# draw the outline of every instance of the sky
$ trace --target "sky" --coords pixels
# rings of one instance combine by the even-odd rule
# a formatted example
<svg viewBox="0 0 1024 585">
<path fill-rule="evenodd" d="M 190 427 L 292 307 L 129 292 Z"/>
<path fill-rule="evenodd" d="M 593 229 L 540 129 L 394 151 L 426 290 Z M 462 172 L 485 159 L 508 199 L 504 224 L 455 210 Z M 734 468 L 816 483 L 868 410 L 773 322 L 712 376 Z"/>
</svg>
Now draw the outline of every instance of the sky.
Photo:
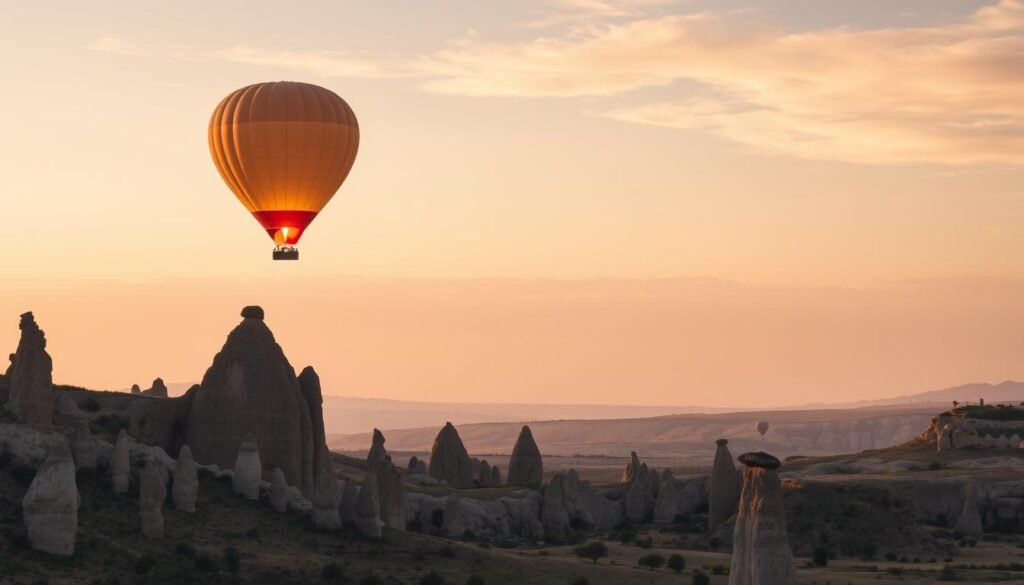
<svg viewBox="0 0 1024 585">
<path fill-rule="evenodd" d="M 1024 0 L 708 1 L 612 0 L 297 2 L 187 0 L 165 5 L 131 2 L 0 3 L 0 174 L 0 218 L 7 218 L 8 248 L 0 267 L 0 347 L 16 347 L 18 313 L 32 309 L 48 335 L 58 381 L 114 390 L 161 376 L 167 381 L 197 382 L 244 304 L 262 304 L 293 365 L 315 364 L 330 394 L 482 402 L 568 402 L 771 406 L 880 397 L 975 381 L 1023 379 L 1019 292 L 1024 266 Z M 350 178 L 303 238 L 299 263 L 270 262 L 271 241 L 225 186 L 210 160 L 205 133 L 214 106 L 244 84 L 295 79 L 323 85 L 344 97 L 359 118 L 362 145 Z"/>
</svg>

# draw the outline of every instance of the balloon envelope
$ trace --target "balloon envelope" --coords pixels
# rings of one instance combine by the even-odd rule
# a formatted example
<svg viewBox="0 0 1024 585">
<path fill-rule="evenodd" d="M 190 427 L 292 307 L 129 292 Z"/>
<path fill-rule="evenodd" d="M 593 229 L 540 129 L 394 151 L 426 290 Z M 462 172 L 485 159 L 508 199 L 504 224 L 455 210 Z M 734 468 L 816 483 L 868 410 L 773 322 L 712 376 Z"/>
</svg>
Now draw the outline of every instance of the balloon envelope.
<svg viewBox="0 0 1024 585">
<path fill-rule="evenodd" d="M 760 434 L 763 439 L 770 426 L 770 423 L 766 421 L 759 421 L 756 425 L 756 429 Z"/>
<path fill-rule="evenodd" d="M 354 113 L 344 100 L 330 90 L 314 85 L 296 82 L 270 82 L 252 85 L 236 90 L 222 100 L 211 117 L 208 134 L 210 150 L 215 164 L 223 179 L 239 200 L 256 219 L 278 245 L 295 245 L 308 226 L 330 200 L 349 174 L 358 151 L 359 129 Z"/>
</svg>

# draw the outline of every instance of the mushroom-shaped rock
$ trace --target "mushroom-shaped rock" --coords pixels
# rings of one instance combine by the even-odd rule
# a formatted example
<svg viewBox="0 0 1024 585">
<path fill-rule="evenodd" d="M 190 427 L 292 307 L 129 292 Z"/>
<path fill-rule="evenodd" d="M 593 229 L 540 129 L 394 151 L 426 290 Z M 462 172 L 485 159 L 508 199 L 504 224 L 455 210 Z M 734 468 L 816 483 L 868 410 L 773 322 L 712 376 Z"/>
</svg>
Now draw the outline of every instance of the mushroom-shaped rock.
<svg viewBox="0 0 1024 585">
<path fill-rule="evenodd" d="M 288 492 L 288 486 L 283 471 L 279 468 L 275 468 L 271 476 L 271 482 L 269 494 L 269 499 L 272 509 L 279 513 L 283 513 L 287 511 L 290 496 Z M 314 504 L 314 515 L 315 513 L 315 502 Z"/>
<path fill-rule="evenodd" d="M 510 486 L 539 486 L 543 480 L 543 459 L 529 426 L 524 424 L 513 448 L 510 458 L 507 475 L 507 481 Z"/>
<path fill-rule="evenodd" d="M 410 459 L 407 466 L 407 473 L 413 474 L 417 472 L 418 465 L 420 461 L 418 457 L 414 455 Z"/>
<path fill-rule="evenodd" d="M 389 457 L 377 462 L 375 469 L 377 477 L 380 507 L 380 517 L 385 527 L 402 531 L 406 530 L 407 510 L 406 493 L 400 472 L 391 462 Z"/>
<path fill-rule="evenodd" d="M 139 505 L 141 530 L 144 536 L 151 538 L 162 538 L 164 534 L 164 524 L 162 509 L 167 495 L 165 482 L 166 472 L 162 463 L 152 456 L 147 461 L 141 475 L 139 493 Z"/>
<path fill-rule="evenodd" d="M 766 453 L 746 453 L 738 459 L 744 464 L 742 494 L 739 504 L 733 538 L 733 554 L 728 585 L 797 585 L 796 573 L 789 544 L 782 495 L 783 489 L 776 470 L 779 466 L 778 459 Z"/>
<path fill-rule="evenodd" d="M 372 435 L 372 444 L 367 456 L 367 461 L 368 469 L 373 469 L 378 461 L 385 459 L 387 456 L 387 452 L 384 446 L 385 438 L 381 431 L 375 428 Z"/>
<path fill-rule="evenodd" d="M 381 538 L 381 525 L 379 491 L 377 483 L 377 477 L 375 473 L 367 473 L 360 489 L 356 506 L 356 526 L 363 535 L 372 538 Z"/>
<path fill-rule="evenodd" d="M 191 513 L 195 511 L 195 507 L 198 491 L 198 470 L 189 446 L 185 445 L 179 451 L 178 459 L 174 469 L 173 478 L 172 497 L 174 505 L 177 510 Z"/>
<path fill-rule="evenodd" d="M 247 433 L 253 433 L 260 447 L 260 457 L 267 469 L 267 478 L 274 467 L 281 467 L 289 484 L 305 491 L 313 490 L 318 458 L 325 450 L 318 380 L 312 370 L 300 380 L 263 319 L 263 310 L 257 307 L 247 307 L 241 314 L 246 318 L 230 332 L 225 343 L 206 372 L 198 390 L 193 393 L 185 430 L 185 443 L 189 444 L 197 461 L 230 469 L 235 460 L 238 446 Z"/>
<path fill-rule="evenodd" d="M 130 389 L 130 393 L 134 395 L 139 395 L 143 392 L 138 384 L 133 384 Z"/>
<path fill-rule="evenodd" d="M 339 483 L 330 464 L 326 464 L 319 469 L 312 500 L 313 504 L 312 519 L 315 526 L 322 528 L 333 530 L 341 527 L 341 520 L 339 510 L 339 505 L 343 495 L 344 485 Z"/>
<path fill-rule="evenodd" d="M 95 440 L 91 434 L 88 421 L 83 419 L 77 422 L 71 446 L 73 454 L 76 470 L 80 470 L 95 469 L 97 462 L 97 446 Z"/>
<path fill-rule="evenodd" d="M 262 470 L 259 448 L 253 435 L 249 434 L 245 438 L 240 446 L 233 471 L 232 484 L 235 493 L 242 495 L 251 500 L 258 500 Z"/>
<path fill-rule="evenodd" d="M 974 480 L 969 480 L 965 488 L 965 497 L 963 506 L 959 517 L 955 526 L 956 530 L 979 534 L 983 532 L 983 527 L 981 517 L 977 505 L 977 488 Z"/>
<path fill-rule="evenodd" d="M 450 486 L 461 489 L 471 487 L 473 479 L 472 461 L 456 429 L 451 423 L 447 422 L 438 434 L 432 447 L 428 471 L 430 476 L 440 481 L 446 481 Z"/>
<path fill-rule="evenodd" d="M 740 494 L 739 476 L 728 447 L 728 439 L 718 439 L 714 461 L 710 478 L 709 493 L 709 527 L 712 531 L 736 512 Z"/>
<path fill-rule="evenodd" d="M 27 492 L 22 501 L 23 516 L 30 545 L 33 549 L 56 555 L 69 556 L 74 554 L 78 520 L 79 495 L 76 484 L 75 467 L 67 444 L 63 441 L 51 449 L 44 463 L 32 481 Z"/>
<path fill-rule="evenodd" d="M 130 479 L 130 448 L 128 436 L 125 429 L 120 429 L 113 451 L 111 462 L 111 473 L 113 489 L 116 494 L 124 494 L 128 491 Z"/>
<path fill-rule="evenodd" d="M 25 312 L 20 318 L 21 335 L 8 379 L 9 395 L 5 408 L 22 422 L 41 432 L 49 432 L 52 427 L 52 414 L 54 403 L 54 393 L 52 383 L 52 360 L 46 350 L 46 341 L 44 332 L 39 328 L 31 312 Z"/>
</svg>

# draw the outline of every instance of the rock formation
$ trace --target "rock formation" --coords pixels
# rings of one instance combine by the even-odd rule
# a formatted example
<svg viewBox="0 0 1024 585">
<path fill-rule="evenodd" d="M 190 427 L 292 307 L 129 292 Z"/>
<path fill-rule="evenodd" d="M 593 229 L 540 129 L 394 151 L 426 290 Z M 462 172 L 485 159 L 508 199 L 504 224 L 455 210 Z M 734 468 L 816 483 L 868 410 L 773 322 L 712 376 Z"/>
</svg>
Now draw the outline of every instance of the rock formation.
<svg viewBox="0 0 1024 585">
<path fill-rule="evenodd" d="M 381 520 L 386 527 L 396 530 L 404 531 L 406 527 L 407 504 L 406 495 L 401 473 L 392 463 L 389 457 L 377 462 L 375 467 L 378 484 Z"/>
<path fill-rule="evenodd" d="M 133 384 L 130 390 L 130 393 L 134 395 L 140 395 L 142 392 L 140 386 L 137 384 Z"/>
<path fill-rule="evenodd" d="M 327 464 L 329 457 L 329 451 L 326 444 L 325 426 L 323 416 L 323 399 L 319 376 L 312 366 L 305 366 L 298 377 L 299 386 L 309 412 L 311 427 L 311 437 L 313 454 L 311 474 L 315 478 L 321 465 Z"/>
<path fill-rule="evenodd" d="M 113 488 L 116 494 L 124 494 L 128 491 L 130 479 L 130 447 L 127 433 L 123 428 L 118 433 L 118 438 L 115 444 L 111 460 L 111 473 Z"/>
<path fill-rule="evenodd" d="M 641 466 L 641 463 L 637 454 L 636 451 L 631 451 L 629 461 L 628 461 L 621 477 L 621 483 L 631 484 L 636 478 Z"/>
<path fill-rule="evenodd" d="M 429 475 L 440 481 L 445 481 L 451 486 L 459 489 L 472 487 L 473 478 L 472 471 L 472 461 L 456 429 L 451 423 L 447 422 L 438 434 L 433 444 L 428 469 Z"/>
<path fill-rule="evenodd" d="M 679 512 L 678 505 L 679 496 L 675 479 L 667 468 L 661 479 L 661 485 L 658 496 L 655 503 L 653 514 L 653 522 L 656 524 L 672 524 Z"/>
<path fill-rule="evenodd" d="M 356 526 L 362 534 L 371 538 L 381 538 L 381 526 L 379 490 L 375 473 L 367 473 L 359 492 L 356 504 Z"/>
<path fill-rule="evenodd" d="M 340 513 L 343 523 L 355 526 L 358 524 L 358 515 L 357 510 L 360 488 L 352 481 L 346 481 L 344 486 L 343 495 L 340 507 Z"/>
<path fill-rule="evenodd" d="M 513 448 L 510 458 L 507 476 L 508 486 L 539 486 L 543 480 L 543 462 L 541 453 L 533 437 L 531 429 L 528 425 L 524 425 Z"/>
<path fill-rule="evenodd" d="M 374 469 L 378 461 L 384 460 L 387 456 L 387 452 L 384 446 L 385 438 L 381 431 L 375 428 L 373 431 L 372 440 L 372 444 L 367 456 L 368 469 Z"/>
<path fill-rule="evenodd" d="M 150 388 L 141 392 L 142 395 L 163 398 L 168 398 L 168 390 L 164 382 L 161 378 L 155 378 Z"/>
<path fill-rule="evenodd" d="M 44 463 L 32 481 L 27 492 L 22 501 L 23 515 L 29 542 L 33 549 L 56 555 L 69 556 L 74 553 L 80 500 L 76 484 L 75 469 L 67 443 L 62 442 L 51 449 Z"/>
<path fill-rule="evenodd" d="M 418 457 L 414 455 L 410 459 L 407 466 L 407 472 L 411 474 L 417 473 L 417 469 L 420 461 Z"/>
<path fill-rule="evenodd" d="M 629 485 L 624 499 L 625 513 L 626 518 L 635 523 L 641 523 L 646 521 L 648 516 L 647 512 L 650 498 L 650 491 L 648 483 L 649 474 L 645 475 L 638 474 Z"/>
<path fill-rule="evenodd" d="M 797 579 L 791 550 L 789 545 L 782 496 L 783 489 L 776 471 L 780 464 L 778 459 L 766 453 L 744 453 L 738 459 L 744 464 L 742 494 L 739 505 L 733 539 L 733 554 L 728 585 L 796 585 Z"/>
<path fill-rule="evenodd" d="M 232 485 L 235 493 L 242 495 L 251 500 L 258 500 L 260 493 L 260 483 L 262 472 L 260 452 L 255 437 L 251 434 L 247 434 L 244 439 L 238 451 L 233 470 Z"/>
<path fill-rule="evenodd" d="M 449 494 L 445 500 L 444 514 L 443 519 L 443 531 L 449 538 L 458 539 L 462 538 L 466 532 L 466 518 L 459 497 L 454 494 Z"/>
<path fill-rule="evenodd" d="M 489 484 L 490 487 L 500 487 L 502 484 L 502 479 L 500 469 L 497 465 L 491 466 L 491 476 Z"/>
<path fill-rule="evenodd" d="M 956 530 L 979 534 L 983 532 L 983 527 L 981 518 L 977 504 L 977 488 L 974 480 L 970 480 L 965 487 L 965 491 L 964 504 L 955 526 Z"/>
<path fill-rule="evenodd" d="M 341 519 L 339 511 L 339 506 L 343 494 L 344 484 L 339 484 L 331 465 L 327 464 L 320 467 L 315 485 L 312 501 L 313 502 L 312 519 L 315 526 L 326 529 L 333 530 L 341 527 Z"/>
<path fill-rule="evenodd" d="M 75 464 L 76 471 L 96 468 L 97 460 L 97 446 L 95 440 L 91 434 L 88 421 L 83 419 L 77 422 L 71 446 Z"/>
<path fill-rule="evenodd" d="M 717 447 L 709 483 L 709 529 L 713 530 L 736 512 L 740 494 L 739 477 L 728 446 L 728 440 L 719 438 L 716 442 Z"/>
<path fill-rule="evenodd" d="M 288 487 L 283 471 L 279 468 L 275 468 L 271 476 L 271 484 L 269 494 L 269 499 L 272 509 L 279 513 L 283 513 L 287 511 L 289 498 Z M 315 501 L 313 513 L 316 514 Z"/>
<path fill-rule="evenodd" d="M 492 473 L 490 464 L 486 460 L 482 460 L 481 462 L 479 474 L 477 480 L 481 487 L 491 487 L 491 479 Z"/>
<path fill-rule="evenodd" d="M 542 522 L 546 530 L 554 532 L 567 531 L 570 527 L 570 520 L 563 503 L 565 497 L 563 473 L 556 473 L 551 479 L 544 490 L 542 514 Z"/>
<path fill-rule="evenodd" d="M 194 512 L 198 493 L 198 472 L 196 464 L 192 456 L 191 449 L 186 445 L 180 449 L 173 475 L 172 500 L 176 509 L 185 512 Z"/>
<path fill-rule="evenodd" d="M 19 317 L 21 334 L 8 379 L 9 397 L 5 408 L 22 422 L 41 432 L 49 432 L 52 427 L 52 416 L 54 397 L 52 382 L 52 359 L 46 351 L 46 341 L 44 333 L 37 325 L 31 312 L 26 312 Z"/>
<path fill-rule="evenodd" d="M 242 312 L 243 320 L 229 335 L 222 349 L 214 358 L 191 402 L 185 429 L 185 442 L 190 445 L 198 462 L 229 468 L 235 462 L 236 448 L 247 433 L 252 433 L 261 447 L 261 458 L 268 478 L 274 467 L 281 467 L 288 483 L 304 490 L 312 490 L 318 467 L 318 457 L 327 452 L 324 438 L 319 381 L 312 369 L 304 370 L 302 381 L 298 378 L 263 318 L 263 311 L 258 307 L 246 307 Z"/>
<path fill-rule="evenodd" d="M 139 494 L 139 505 L 141 530 L 144 536 L 151 538 L 162 538 L 164 534 L 164 524 L 162 509 L 167 495 L 165 482 L 166 472 L 161 463 L 152 457 L 147 460 L 141 475 Z"/>
</svg>

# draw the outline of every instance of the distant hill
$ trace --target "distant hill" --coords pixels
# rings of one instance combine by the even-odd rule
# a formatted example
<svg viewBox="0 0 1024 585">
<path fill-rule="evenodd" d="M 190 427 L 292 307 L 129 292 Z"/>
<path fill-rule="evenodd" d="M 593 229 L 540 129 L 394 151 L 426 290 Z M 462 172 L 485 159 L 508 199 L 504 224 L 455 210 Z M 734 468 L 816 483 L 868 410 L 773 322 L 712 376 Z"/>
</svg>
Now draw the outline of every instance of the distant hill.
<svg viewBox="0 0 1024 585">
<path fill-rule="evenodd" d="M 990 403 L 1009 402 L 1024 402 L 1024 382 L 1006 381 L 998 384 L 980 383 L 971 383 L 935 390 L 885 399 L 862 401 L 846 404 L 841 406 L 893 405 L 926 402 L 949 403 L 955 400 L 963 403 L 970 402 L 977 403 L 981 398 Z M 820 405 L 826 407 L 829 405 Z"/>
<path fill-rule="evenodd" d="M 931 418 L 942 408 L 942 404 L 928 403 L 851 409 L 819 409 L 739 412 L 712 414 L 684 414 L 643 418 L 620 418 L 600 420 L 552 420 L 529 423 L 543 453 L 551 455 L 598 455 L 622 457 L 634 449 L 646 457 L 665 457 L 702 463 L 712 457 L 714 440 L 728 437 L 734 455 L 749 450 L 767 450 L 779 456 L 836 454 L 888 447 L 911 439 L 926 428 Z M 509 454 L 522 423 L 467 423 L 459 426 L 459 433 L 470 452 L 476 454 Z M 385 431 L 389 451 L 428 451 L 441 425 L 432 425 L 428 427 Z M 356 434 L 330 434 L 327 442 L 332 449 L 356 451 L 368 449 L 371 435 L 365 432 Z M 759 420 L 769 421 L 772 425 L 763 441 L 754 427 Z"/>
</svg>

